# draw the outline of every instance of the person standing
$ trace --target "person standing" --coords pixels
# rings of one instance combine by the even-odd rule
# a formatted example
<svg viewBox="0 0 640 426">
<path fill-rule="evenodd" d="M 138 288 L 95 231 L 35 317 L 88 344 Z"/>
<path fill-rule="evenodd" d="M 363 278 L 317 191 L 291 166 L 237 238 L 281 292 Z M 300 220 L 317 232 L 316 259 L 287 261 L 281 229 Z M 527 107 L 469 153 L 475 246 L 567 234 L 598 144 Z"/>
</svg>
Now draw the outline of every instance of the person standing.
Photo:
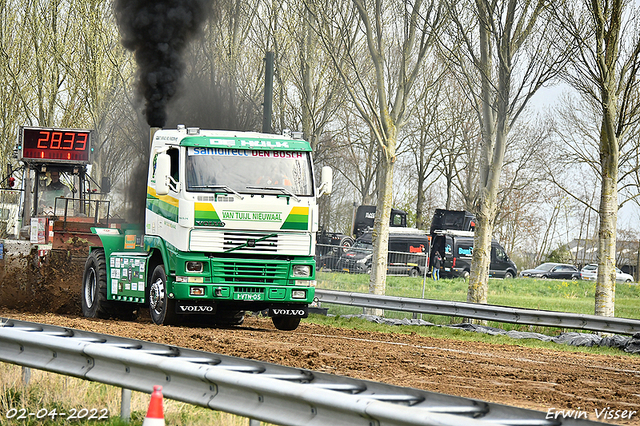
<svg viewBox="0 0 640 426">
<path fill-rule="evenodd" d="M 433 265 L 432 276 L 434 280 L 439 280 L 440 278 L 440 270 L 442 263 L 442 258 L 439 252 L 437 250 L 436 252 L 433 259 Z"/>
<path fill-rule="evenodd" d="M 49 174 L 51 181 L 44 189 L 45 189 L 41 194 L 38 203 L 40 212 L 44 212 L 46 214 L 52 214 L 55 203 L 55 199 L 60 197 L 71 198 L 71 192 L 68 186 L 64 184 L 60 181 L 60 173 L 57 171 L 51 171 Z M 64 203 L 60 203 L 57 207 L 64 206 Z"/>
</svg>

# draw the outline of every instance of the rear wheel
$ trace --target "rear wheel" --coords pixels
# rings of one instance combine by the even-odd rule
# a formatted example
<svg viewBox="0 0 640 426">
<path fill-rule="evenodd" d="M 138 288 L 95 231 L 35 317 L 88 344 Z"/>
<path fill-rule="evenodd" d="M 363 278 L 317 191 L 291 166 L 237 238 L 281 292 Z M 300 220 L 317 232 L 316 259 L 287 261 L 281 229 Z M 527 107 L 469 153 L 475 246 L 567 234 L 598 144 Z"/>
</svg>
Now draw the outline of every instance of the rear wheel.
<svg viewBox="0 0 640 426">
<path fill-rule="evenodd" d="M 341 248 L 339 254 L 340 255 L 341 255 L 351 247 L 354 243 L 354 239 L 348 236 L 344 236 L 340 241 L 339 244 Z"/>
<path fill-rule="evenodd" d="M 168 298 L 166 274 L 164 270 L 164 265 L 161 264 L 156 266 L 152 273 L 151 282 L 149 290 L 149 306 L 151 319 L 155 324 L 162 325 L 171 325 L 177 323 L 177 318 L 175 300 Z"/>
<path fill-rule="evenodd" d="M 109 318 L 107 295 L 107 279 L 105 255 L 103 249 L 98 249 L 91 252 L 85 264 L 82 285 L 82 311 L 84 316 L 90 318 Z"/>
<path fill-rule="evenodd" d="M 293 317 L 281 316 L 279 317 L 272 317 L 273 324 L 278 330 L 287 331 L 291 331 L 296 329 L 299 325 L 301 318 L 299 317 Z"/>
<path fill-rule="evenodd" d="M 412 270 L 411 268 L 409 275 L 412 277 L 417 277 L 419 276 L 419 272 L 418 268 L 413 268 Z"/>
</svg>

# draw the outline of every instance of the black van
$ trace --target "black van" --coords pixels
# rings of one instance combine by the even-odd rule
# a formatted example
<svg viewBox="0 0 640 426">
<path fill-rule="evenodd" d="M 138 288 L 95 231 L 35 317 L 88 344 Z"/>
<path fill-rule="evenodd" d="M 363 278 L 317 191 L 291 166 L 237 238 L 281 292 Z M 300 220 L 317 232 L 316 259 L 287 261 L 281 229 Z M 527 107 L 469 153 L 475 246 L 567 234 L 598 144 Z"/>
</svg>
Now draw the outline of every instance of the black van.
<svg viewBox="0 0 640 426">
<path fill-rule="evenodd" d="M 474 243 L 473 232 L 468 231 L 464 231 L 444 230 L 446 231 L 435 231 L 433 235 L 431 255 L 432 262 L 434 254 L 437 250 L 443 258 L 443 265 L 441 272 L 441 277 L 460 277 L 467 278 L 470 272 Z M 501 278 L 513 278 L 517 276 L 517 267 L 514 262 L 510 260 L 502 246 L 497 241 L 492 241 L 491 248 L 490 277 Z"/>
<path fill-rule="evenodd" d="M 414 228 L 399 228 L 390 230 L 388 248 L 387 273 L 391 275 L 401 275 L 418 276 L 423 275 L 429 247 L 429 239 L 425 232 Z M 337 263 L 337 270 L 346 272 L 359 273 L 370 273 L 372 265 L 372 253 L 373 249 L 371 232 L 366 232 L 355 241 L 354 245 L 343 253 Z"/>
</svg>

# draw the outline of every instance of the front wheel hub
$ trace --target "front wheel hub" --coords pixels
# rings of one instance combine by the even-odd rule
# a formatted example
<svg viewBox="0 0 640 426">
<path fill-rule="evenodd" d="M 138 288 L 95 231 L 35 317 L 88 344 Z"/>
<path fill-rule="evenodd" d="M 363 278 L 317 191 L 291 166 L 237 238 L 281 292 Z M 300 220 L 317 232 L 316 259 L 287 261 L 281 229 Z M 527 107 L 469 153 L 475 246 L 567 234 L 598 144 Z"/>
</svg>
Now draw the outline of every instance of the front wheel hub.
<svg viewBox="0 0 640 426">
<path fill-rule="evenodd" d="M 87 278 L 85 282 L 84 293 L 85 300 L 87 307 L 91 308 L 93 306 L 97 285 L 97 281 L 96 274 L 94 269 L 90 269 L 89 273 L 87 274 Z"/>
<path fill-rule="evenodd" d="M 151 285 L 150 290 L 150 301 L 149 299 L 150 306 L 154 311 L 159 312 L 162 308 L 164 302 L 165 296 L 165 290 L 164 285 L 161 279 L 158 279 Z"/>
</svg>

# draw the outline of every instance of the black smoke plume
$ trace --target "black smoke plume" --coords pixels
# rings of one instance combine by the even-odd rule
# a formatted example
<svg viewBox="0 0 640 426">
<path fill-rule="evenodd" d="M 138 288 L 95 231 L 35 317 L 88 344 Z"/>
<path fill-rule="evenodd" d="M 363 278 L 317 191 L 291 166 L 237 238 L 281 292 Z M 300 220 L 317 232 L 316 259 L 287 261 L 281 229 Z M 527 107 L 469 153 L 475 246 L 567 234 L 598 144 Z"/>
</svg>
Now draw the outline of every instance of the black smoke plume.
<svg viewBox="0 0 640 426">
<path fill-rule="evenodd" d="M 166 120 L 166 105 L 177 92 L 180 79 L 185 67 L 182 54 L 187 44 L 199 31 L 202 24 L 207 18 L 211 9 L 211 0 L 116 0 L 114 4 L 116 18 L 121 34 L 124 47 L 134 52 L 135 58 L 138 68 L 138 90 L 145 100 L 145 113 L 148 124 L 153 127 L 164 127 Z"/>
</svg>

